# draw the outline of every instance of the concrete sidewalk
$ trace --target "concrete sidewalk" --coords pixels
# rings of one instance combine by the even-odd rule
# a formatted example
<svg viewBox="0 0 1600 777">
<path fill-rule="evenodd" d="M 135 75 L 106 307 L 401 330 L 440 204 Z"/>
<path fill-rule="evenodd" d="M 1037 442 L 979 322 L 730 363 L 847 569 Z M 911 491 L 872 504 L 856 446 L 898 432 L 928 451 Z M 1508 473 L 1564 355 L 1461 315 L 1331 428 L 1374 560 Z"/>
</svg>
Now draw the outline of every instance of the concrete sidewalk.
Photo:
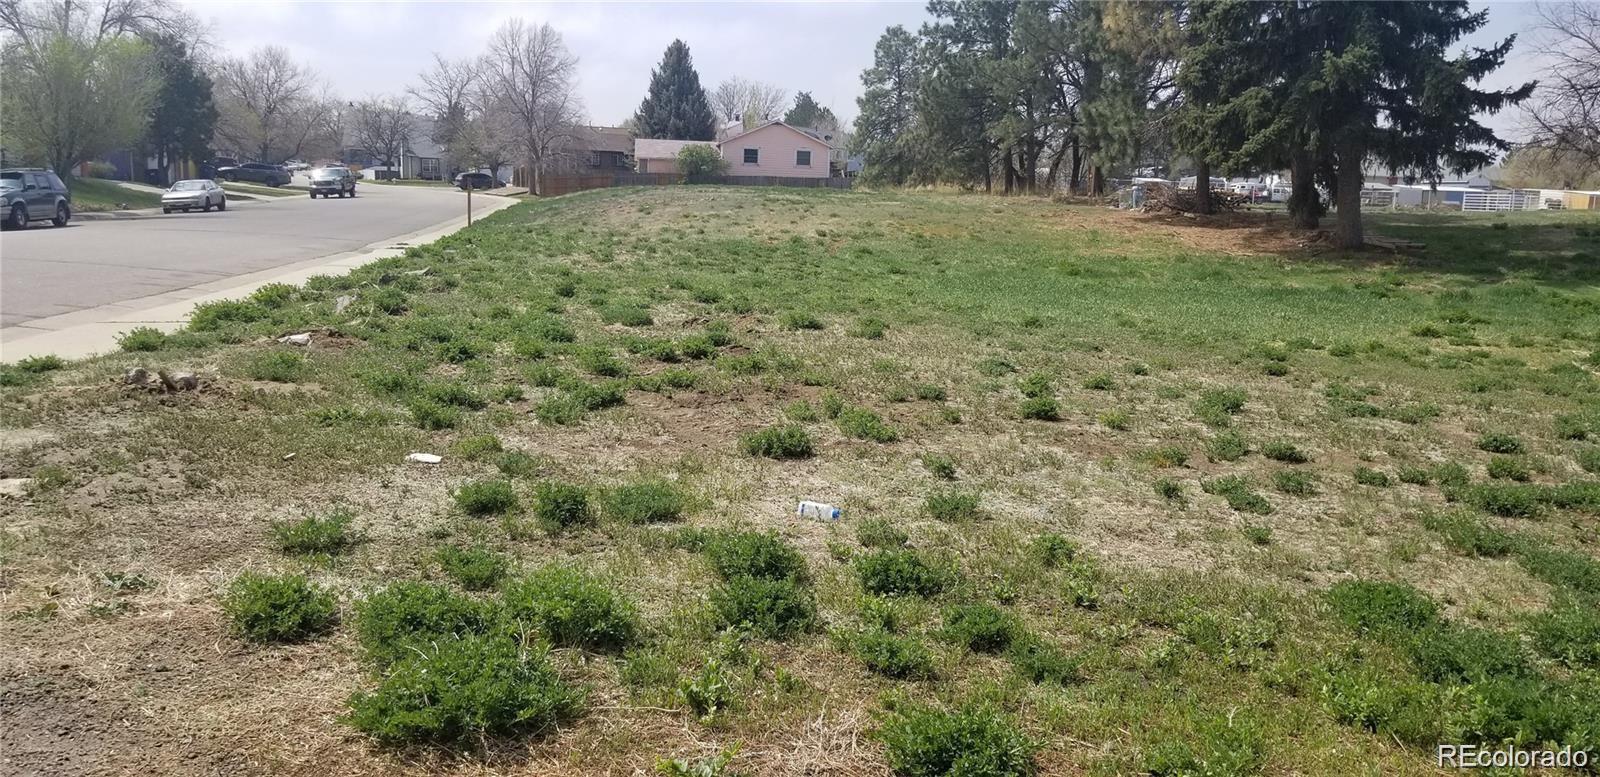
<svg viewBox="0 0 1600 777">
<path fill-rule="evenodd" d="M 379 259 L 400 255 L 408 248 L 432 242 L 467 226 L 463 216 L 412 233 L 378 241 L 356 250 L 204 283 L 165 293 L 28 321 L 25 325 L 0 329 L 0 360 L 11 362 L 32 356 L 52 354 L 65 358 L 82 358 L 116 350 L 117 336 L 141 325 L 172 332 L 182 327 L 197 304 L 225 299 L 243 298 L 268 283 L 301 284 L 314 275 L 339 275 Z M 518 203 L 515 199 L 483 195 L 481 209 L 475 206 L 475 220 Z"/>
</svg>

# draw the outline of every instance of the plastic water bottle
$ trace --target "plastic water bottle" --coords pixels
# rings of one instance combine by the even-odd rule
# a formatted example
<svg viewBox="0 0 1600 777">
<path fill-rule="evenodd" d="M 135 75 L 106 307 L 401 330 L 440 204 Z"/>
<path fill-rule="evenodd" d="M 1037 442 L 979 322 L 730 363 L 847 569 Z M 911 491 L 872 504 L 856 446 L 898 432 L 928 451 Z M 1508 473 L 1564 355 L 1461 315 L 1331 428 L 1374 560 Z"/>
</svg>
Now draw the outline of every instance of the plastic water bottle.
<svg viewBox="0 0 1600 777">
<path fill-rule="evenodd" d="M 797 508 L 796 515 L 800 517 L 819 520 L 836 521 L 841 517 L 841 509 L 830 504 L 807 500 L 800 502 Z"/>
</svg>

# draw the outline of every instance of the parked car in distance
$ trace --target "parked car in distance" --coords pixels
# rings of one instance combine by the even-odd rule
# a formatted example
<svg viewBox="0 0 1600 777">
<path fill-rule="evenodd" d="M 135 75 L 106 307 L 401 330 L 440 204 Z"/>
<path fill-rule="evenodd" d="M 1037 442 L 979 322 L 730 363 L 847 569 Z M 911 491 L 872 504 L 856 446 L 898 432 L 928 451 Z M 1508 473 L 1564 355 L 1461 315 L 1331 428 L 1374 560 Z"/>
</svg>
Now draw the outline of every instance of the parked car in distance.
<svg viewBox="0 0 1600 777">
<path fill-rule="evenodd" d="M 345 167 L 323 167 L 310 171 L 310 197 L 314 199 L 320 195 L 324 198 L 336 195 L 341 198 L 348 196 L 354 197 L 356 193 L 356 183 L 354 175 Z"/>
<path fill-rule="evenodd" d="M 1216 192 L 1228 191 L 1228 184 L 1226 179 L 1218 177 L 1210 177 L 1210 190 Z M 1187 176 L 1179 180 L 1178 185 L 1178 190 L 1195 190 L 1197 181 L 1196 176 Z"/>
<path fill-rule="evenodd" d="M 298 160 L 287 160 L 282 166 L 291 173 L 307 170 L 311 167 L 308 163 Z"/>
<path fill-rule="evenodd" d="M 213 181 L 205 179 L 179 180 L 162 195 L 162 212 L 169 214 L 176 210 L 187 212 L 193 209 L 198 209 L 205 213 L 214 207 L 219 211 L 226 210 L 226 198 L 224 190 Z"/>
<path fill-rule="evenodd" d="M 53 171 L 39 168 L 0 169 L 0 215 L 6 228 L 25 228 L 33 220 L 50 220 L 55 227 L 65 226 L 71 218 L 71 195 L 65 184 Z"/>
<path fill-rule="evenodd" d="M 454 185 L 463 190 L 471 189 L 478 190 L 497 188 L 503 185 L 495 177 L 487 173 L 479 172 L 464 172 L 456 175 L 454 179 Z"/>
<path fill-rule="evenodd" d="M 247 163 L 240 165 L 219 167 L 216 171 L 216 176 L 226 181 L 235 182 L 241 181 L 265 184 L 271 186 L 280 186 L 288 184 L 292 179 L 288 171 L 280 166 L 270 165 L 259 163 Z"/>
</svg>

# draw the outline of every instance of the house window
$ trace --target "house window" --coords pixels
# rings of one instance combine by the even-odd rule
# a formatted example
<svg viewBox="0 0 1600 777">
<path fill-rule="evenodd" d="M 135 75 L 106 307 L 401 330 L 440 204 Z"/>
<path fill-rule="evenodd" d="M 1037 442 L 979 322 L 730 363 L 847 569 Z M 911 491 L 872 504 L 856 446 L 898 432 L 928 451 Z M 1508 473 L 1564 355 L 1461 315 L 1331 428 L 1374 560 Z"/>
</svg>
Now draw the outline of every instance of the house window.
<svg viewBox="0 0 1600 777">
<path fill-rule="evenodd" d="M 438 176 L 440 167 L 440 160 L 436 158 L 423 158 L 421 161 L 421 173 L 425 176 Z"/>
<path fill-rule="evenodd" d="M 745 148 L 743 151 L 743 164 L 759 164 L 759 149 L 753 148 Z"/>
<path fill-rule="evenodd" d="M 797 150 L 795 165 L 801 167 L 809 167 L 811 164 L 811 150 Z"/>
</svg>

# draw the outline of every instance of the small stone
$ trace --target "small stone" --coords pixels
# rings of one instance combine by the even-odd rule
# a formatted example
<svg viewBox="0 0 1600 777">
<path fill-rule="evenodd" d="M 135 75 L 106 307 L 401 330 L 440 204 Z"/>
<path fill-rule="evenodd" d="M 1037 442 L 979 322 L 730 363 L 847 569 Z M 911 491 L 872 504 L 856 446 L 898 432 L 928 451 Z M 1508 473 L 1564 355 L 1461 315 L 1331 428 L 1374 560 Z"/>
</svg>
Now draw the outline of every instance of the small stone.
<svg viewBox="0 0 1600 777">
<path fill-rule="evenodd" d="M 335 299 L 335 314 L 341 314 L 355 301 L 355 297 L 350 295 L 341 295 Z"/>
<path fill-rule="evenodd" d="M 144 386 L 148 384 L 151 376 L 149 371 L 143 367 L 133 367 L 124 371 L 124 383 L 128 385 L 139 386 Z"/>
<path fill-rule="evenodd" d="M 442 461 L 442 457 L 438 455 L 427 453 L 416 452 L 408 454 L 406 460 L 414 463 L 437 464 Z"/>
<path fill-rule="evenodd" d="M 170 379 L 179 391 L 192 391 L 199 389 L 199 378 L 195 373 L 189 372 L 177 372 L 170 375 Z"/>
<path fill-rule="evenodd" d="M 299 333 L 297 334 L 292 334 L 279 338 L 278 342 L 301 347 L 308 346 L 311 342 L 311 333 Z"/>
</svg>

